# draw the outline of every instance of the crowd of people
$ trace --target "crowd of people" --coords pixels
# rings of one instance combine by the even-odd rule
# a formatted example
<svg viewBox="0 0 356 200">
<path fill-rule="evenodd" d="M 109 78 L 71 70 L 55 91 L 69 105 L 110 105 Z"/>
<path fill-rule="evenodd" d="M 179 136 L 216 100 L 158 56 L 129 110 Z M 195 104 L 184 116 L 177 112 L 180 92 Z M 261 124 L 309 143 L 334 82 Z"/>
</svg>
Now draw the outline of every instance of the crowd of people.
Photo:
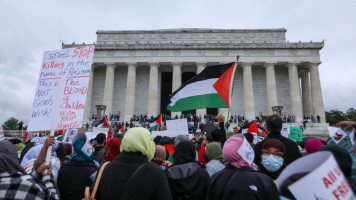
<svg viewBox="0 0 356 200">
<path fill-rule="evenodd" d="M 136 199 L 198 199 L 296 199 L 288 186 L 306 176 L 307 172 L 300 174 L 292 174 L 279 185 L 275 183 L 283 171 L 294 165 L 298 159 L 316 154 L 321 151 L 331 152 L 347 181 L 343 191 L 347 188 L 356 195 L 356 155 L 354 151 L 354 137 L 348 136 L 338 143 L 334 140 L 322 141 L 316 138 L 304 138 L 302 142 L 296 142 L 281 135 L 283 119 L 275 115 L 268 116 L 264 119 L 266 126 L 266 134 L 263 140 L 256 143 L 251 133 L 245 133 L 227 134 L 225 119 L 220 113 L 212 119 L 217 122 L 217 128 L 207 135 L 203 134 L 191 139 L 184 135 L 180 135 L 176 137 L 160 136 L 153 138 L 147 128 L 141 127 L 130 128 L 125 134 L 114 134 L 110 137 L 103 133 L 97 134 L 93 140 L 83 133 L 76 134 L 71 143 L 62 142 L 58 134 L 54 136 L 36 137 L 25 142 L 16 138 L 0 141 L 0 199 Z M 356 128 L 356 122 L 340 122 L 335 126 L 340 126 L 344 129 Z M 47 150 L 51 148 L 51 159 L 46 163 Z"/>
</svg>

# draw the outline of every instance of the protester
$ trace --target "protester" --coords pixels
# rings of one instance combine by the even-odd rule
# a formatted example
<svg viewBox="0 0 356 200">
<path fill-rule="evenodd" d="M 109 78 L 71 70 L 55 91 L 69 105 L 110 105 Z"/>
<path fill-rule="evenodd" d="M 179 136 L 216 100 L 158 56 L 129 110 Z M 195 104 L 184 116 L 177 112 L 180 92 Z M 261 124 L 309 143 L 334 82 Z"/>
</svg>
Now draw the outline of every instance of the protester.
<svg viewBox="0 0 356 200">
<path fill-rule="evenodd" d="M 166 176 L 163 170 L 157 166 L 148 164 L 154 156 L 155 152 L 155 145 L 151 138 L 151 134 L 147 129 L 140 127 L 130 129 L 126 132 L 121 144 L 120 150 L 121 152 L 116 158 L 107 165 L 104 169 L 96 195 L 97 200 L 103 199 L 107 200 L 114 199 L 156 199 L 167 200 L 172 199 L 169 188 Z"/>
<path fill-rule="evenodd" d="M 261 163 L 258 164 L 259 168 L 259 171 L 267 175 L 274 180 L 277 179 L 280 174 L 286 166 L 284 160 L 286 156 L 286 149 L 283 143 L 276 139 L 270 138 L 272 139 L 268 139 L 263 143 L 262 150 L 262 159 Z"/>
<path fill-rule="evenodd" d="M 301 154 L 299 150 L 298 145 L 294 141 L 287 138 L 281 135 L 282 124 L 282 120 L 279 116 L 275 115 L 271 115 L 267 117 L 266 122 L 267 129 L 266 133 L 268 134 L 266 138 L 262 141 L 258 143 L 254 146 L 255 156 L 254 162 L 257 164 L 261 162 L 261 156 L 263 143 L 268 139 L 273 138 L 278 140 L 282 142 L 286 148 L 286 150 L 287 154 L 285 158 L 285 162 L 287 165 L 294 161 L 295 160 L 301 157 Z"/>
<path fill-rule="evenodd" d="M 177 146 L 180 142 L 184 140 L 188 140 L 186 136 L 184 135 L 179 135 L 175 138 L 174 143 L 174 147 L 178 147 Z"/>
<path fill-rule="evenodd" d="M 212 176 L 219 171 L 220 171 L 225 168 L 224 161 L 223 161 L 221 145 L 218 144 L 220 143 L 209 143 L 211 144 L 207 144 L 205 154 L 206 159 L 204 160 L 209 161 L 208 162 L 205 166 L 208 173 L 210 177 Z"/>
<path fill-rule="evenodd" d="M 211 179 L 209 185 L 209 189 L 207 198 L 208 200 L 213 199 L 225 200 L 236 199 L 247 199 L 251 200 L 256 199 L 270 200 L 275 200 L 279 199 L 278 191 L 272 179 L 266 175 L 256 171 L 250 167 L 254 166 L 252 157 L 249 162 L 242 157 L 250 156 L 254 154 L 253 149 L 242 145 L 245 139 L 242 135 L 234 135 L 228 140 L 226 142 L 223 149 L 223 158 L 229 164 L 221 171 L 216 173 Z M 242 151 L 247 155 L 240 155 L 239 152 L 240 148 L 248 148 Z"/>
<path fill-rule="evenodd" d="M 172 156 L 173 154 L 174 156 L 175 148 L 172 144 L 172 141 L 170 137 L 166 136 L 162 137 L 162 138 L 160 142 L 160 145 L 164 146 Z"/>
<path fill-rule="evenodd" d="M 324 145 L 320 140 L 316 139 L 312 139 L 305 142 L 305 149 L 308 155 L 309 154 L 316 152 L 319 148 L 324 146 Z"/>
<path fill-rule="evenodd" d="M 87 139 L 85 134 L 78 134 L 72 139 L 73 147 L 74 151 L 70 158 L 70 161 L 64 164 L 60 169 L 58 173 L 58 177 L 57 181 L 61 199 L 74 199 L 83 199 L 84 197 L 85 187 L 90 187 L 93 182 L 89 177 L 99 169 L 95 166 L 92 155 L 92 150 L 91 145 L 88 144 Z"/>
<path fill-rule="evenodd" d="M 160 145 L 160 142 L 162 138 L 162 136 L 156 136 L 153 141 L 154 141 L 155 145 Z"/>
<path fill-rule="evenodd" d="M 122 140 L 121 138 L 115 137 L 109 140 L 108 139 L 107 146 L 105 148 L 105 157 L 106 161 L 111 161 L 115 159 L 120 153 L 120 148 Z"/>
<path fill-rule="evenodd" d="M 0 141 L 0 199 L 59 199 L 58 195 L 55 188 L 50 165 L 43 164 L 35 171 L 31 175 L 27 174 L 24 170 L 19 164 L 18 154 L 15 147 L 10 142 L 6 141 Z M 45 169 L 48 169 L 46 174 Z"/>
<path fill-rule="evenodd" d="M 193 145 L 190 141 L 184 140 L 178 144 L 175 152 L 173 156 L 174 163 L 175 164 L 168 168 L 167 175 L 171 193 L 172 193 L 173 199 L 205 199 L 208 187 L 209 179 L 209 175 L 201 164 L 196 161 L 195 162 L 196 152 Z"/>
<path fill-rule="evenodd" d="M 160 145 L 156 145 L 155 148 L 155 153 L 154 158 L 149 162 L 152 164 L 159 166 L 163 169 L 168 169 L 166 168 L 172 164 L 172 163 L 169 162 L 167 156 L 168 152 L 164 147 Z"/>
<path fill-rule="evenodd" d="M 97 144 L 95 145 L 94 146 L 95 151 L 93 152 L 93 156 L 94 160 L 98 162 L 101 165 L 106 162 L 105 157 L 105 149 L 106 135 L 103 133 L 99 133 L 96 137 Z"/>
</svg>

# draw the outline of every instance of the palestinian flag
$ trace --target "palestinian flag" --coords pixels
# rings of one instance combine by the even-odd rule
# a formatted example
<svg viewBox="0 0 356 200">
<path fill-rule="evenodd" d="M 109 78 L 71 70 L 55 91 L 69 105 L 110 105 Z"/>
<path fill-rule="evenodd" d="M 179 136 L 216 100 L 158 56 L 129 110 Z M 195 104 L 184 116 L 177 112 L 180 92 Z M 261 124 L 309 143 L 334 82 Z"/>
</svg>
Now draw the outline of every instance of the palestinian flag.
<svg viewBox="0 0 356 200">
<path fill-rule="evenodd" d="M 154 122 L 149 124 L 150 125 L 150 129 L 151 131 L 156 130 L 158 130 L 159 127 L 162 127 L 162 115 L 159 115 L 158 119 Z"/>
<path fill-rule="evenodd" d="M 254 122 L 248 127 L 250 128 L 244 129 L 243 128 L 242 133 L 254 133 L 258 135 L 256 136 L 263 136 L 267 133 L 261 129 L 258 128 L 257 125 L 256 121 L 252 121 Z"/>
<path fill-rule="evenodd" d="M 106 117 L 104 117 L 99 123 L 97 126 L 97 127 L 104 128 L 109 128 L 109 125 L 106 119 Z"/>
<path fill-rule="evenodd" d="M 124 123 L 119 131 L 119 134 L 124 135 L 125 133 L 125 125 Z"/>
<path fill-rule="evenodd" d="M 182 86 L 170 95 L 171 103 L 167 106 L 167 110 L 175 112 L 188 110 L 192 110 L 204 108 L 229 108 L 231 101 L 231 94 L 236 66 L 236 63 L 230 63 L 228 64 L 212 66 L 205 68 L 202 72 L 198 74 L 188 81 L 182 84 Z"/>
</svg>

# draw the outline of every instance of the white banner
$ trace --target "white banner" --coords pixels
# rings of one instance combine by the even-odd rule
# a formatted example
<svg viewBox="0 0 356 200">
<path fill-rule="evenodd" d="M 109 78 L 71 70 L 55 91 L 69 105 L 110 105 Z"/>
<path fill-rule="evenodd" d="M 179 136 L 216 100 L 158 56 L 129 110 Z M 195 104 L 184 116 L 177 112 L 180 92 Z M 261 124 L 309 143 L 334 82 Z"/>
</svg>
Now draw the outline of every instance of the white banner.
<svg viewBox="0 0 356 200">
<path fill-rule="evenodd" d="M 55 108 L 57 103 L 59 104 L 57 122 L 54 129 L 56 130 L 81 128 L 86 100 L 89 78 L 91 71 L 92 62 L 94 51 L 94 46 L 84 46 L 80 47 L 58 50 L 44 52 L 38 81 L 34 99 L 32 111 L 30 115 L 29 123 L 27 131 L 31 132 L 38 131 L 51 130 L 52 120 L 54 116 Z M 61 97 L 59 102 L 56 103 L 59 85 L 61 80 L 63 80 L 63 90 L 59 93 Z"/>
<path fill-rule="evenodd" d="M 281 135 L 287 138 L 289 138 L 290 129 L 290 125 L 288 124 L 283 123 L 281 133 Z"/>
</svg>

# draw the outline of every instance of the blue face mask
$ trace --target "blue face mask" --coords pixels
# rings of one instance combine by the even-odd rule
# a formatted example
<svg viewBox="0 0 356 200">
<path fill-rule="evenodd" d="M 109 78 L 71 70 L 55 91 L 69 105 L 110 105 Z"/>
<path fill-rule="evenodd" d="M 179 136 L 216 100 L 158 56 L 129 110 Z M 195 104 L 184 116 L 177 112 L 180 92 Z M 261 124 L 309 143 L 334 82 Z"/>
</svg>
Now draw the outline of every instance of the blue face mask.
<svg viewBox="0 0 356 200">
<path fill-rule="evenodd" d="M 266 169 L 267 171 L 271 172 L 275 172 L 279 170 L 282 167 L 284 159 L 283 158 L 271 155 L 270 156 L 262 155 L 262 164 Z"/>
</svg>

